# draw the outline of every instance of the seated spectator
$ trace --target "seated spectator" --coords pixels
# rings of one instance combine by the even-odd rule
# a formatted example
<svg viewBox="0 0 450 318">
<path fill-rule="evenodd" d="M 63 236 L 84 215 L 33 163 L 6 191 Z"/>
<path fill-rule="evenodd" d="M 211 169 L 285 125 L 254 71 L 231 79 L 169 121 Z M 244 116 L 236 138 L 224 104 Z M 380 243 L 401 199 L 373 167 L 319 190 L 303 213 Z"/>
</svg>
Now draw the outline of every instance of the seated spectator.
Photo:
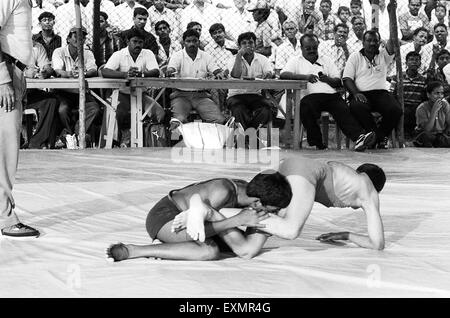
<svg viewBox="0 0 450 318">
<path fill-rule="evenodd" d="M 136 30 L 140 31 L 144 37 L 144 49 L 150 49 L 158 60 L 159 47 L 156 39 L 154 35 L 146 31 L 145 28 L 148 18 L 148 13 L 146 9 L 138 7 L 134 9 L 133 15 L 133 19 L 134 25 L 130 29 L 120 32 L 119 35 L 121 39 L 121 48 L 124 48 L 128 46 L 127 39 L 129 38 L 128 34 L 132 33 Z"/>
<path fill-rule="evenodd" d="M 179 18 L 178 20 L 174 11 L 166 7 L 166 0 L 155 0 L 153 5 L 148 9 L 149 15 L 149 22 L 152 32 L 156 33 L 156 23 L 165 20 L 172 32 L 172 37 L 174 40 L 179 42 L 181 36 L 180 23 Z"/>
<path fill-rule="evenodd" d="M 331 10 L 332 6 L 331 0 L 321 0 L 320 5 L 320 9 L 321 15 L 316 28 L 315 33 L 321 40 L 334 40 L 334 29 L 338 22 L 336 16 L 333 14 L 331 14 Z"/>
<path fill-rule="evenodd" d="M 362 17 L 357 16 L 352 18 L 351 23 L 352 21 L 352 28 L 350 32 L 349 33 L 349 37 L 347 41 L 347 46 L 349 50 L 350 55 L 351 54 L 358 51 L 362 49 L 363 45 L 363 36 L 366 29 L 365 19 Z"/>
<path fill-rule="evenodd" d="M 160 47 L 159 51 L 161 59 L 160 66 L 164 68 L 165 73 L 165 67 L 170 59 L 174 52 L 180 51 L 182 48 L 180 42 L 176 41 L 171 38 L 171 29 L 169 23 L 164 20 L 160 20 L 155 25 L 155 31 L 158 38 L 158 43 Z"/>
<path fill-rule="evenodd" d="M 99 51 L 97 63 L 99 67 L 105 64 L 112 55 L 115 52 L 119 49 L 120 45 L 120 40 L 115 36 L 114 31 L 108 23 L 108 15 L 104 12 L 100 10 L 99 21 L 99 36 L 100 40 Z"/>
<path fill-rule="evenodd" d="M 222 70 L 217 66 L 213 58 L 208 54 L 199 50 L 200 36 L 195 30 L 186 30 L 183 35 L 184 49 L 173 54 L 168 64 L 167 71 L 167 77 L 171 77 L 175 76 L 183 78 L 206 78 L 212 76 L 223 78 Z M 175 89 L 170 96 L 171 100 L 172 116 L 170 129 L 173 130 L 178 126 L 177 120 L 183 123 L 186 123 L 191 110 L 195 109 L 201 118 L 205 121 L 219 123 L 221 124 L 225 122 L 225 117 L 221 112 L 219 106 L 210 99 L 210 94 L 205 90 L 179 89 Z"/>
<path fill-rule="evenodd" d="M 428 70 L 427 69 L 426 78 L 427 76 L 426 83 L 428 84 L 434 81 L 438 81 L 441 82 L 444 88 L 444 95 L 447 100 L 450 96 L 450 87 L 449 83 L 450 77 L 450 66 L 447 67 L 450 61 L 450 52 L 444 49 L 440 50 L 436 45 L 433 49 L 433 53 Z"/>
<path fill-rule="evenodd" d="M 152 51 L 143 48 L 145 35 L 139 30 L 135 29 L 127 33 L 128 39 L 127 38 L 128 46 L 113 54 L 106 64 L 102 72 L 103 77 L 110 78 L 150 77 L 159 77 L 160 73 L 156 59 Z M 130 89 L 119 92 L 119 103 L 117 107 L 116 114 L 119 132 L 119 139 L 122 147 L 130 147 L 131 143 L 130 136 Z M 152 98 L 144 93 L 142 97 L 145 111 L 150 107 L 150 119 L 154 121 L 158 124 L 162 124 L 165 114 L 164 110 L 158 103 L 154 103 Z"/>
<path fill-rule="evenodd" d="M 299 32 L 303 34 L 312 34 L 316 32 L 317 26 L 320 20 L 320 13 L 315 10 L 315 6 L 316 0 L 302 0 L 303 8 L 298 19 Z"/>
<path fill-rule="evenodd" d="M 427 44 L 428 35 L 429 33 L 427 29 L 422 27 L 418 27 L 420 28 L 415 29 L 413 33 L 413 41 L 400 46 L 400 51 L 402 59 L 402 69 L 406 69 L 405 57 L 409 52 L 414 51 L 420 54 L 422 63 L 420 70 L 419 68 L 419 73 L 424 74 L 429 66 L 432 56 L 432 47 Z M 395 66 L 394 71 L 395 73 Z"/>
<path fill-rule="evenodd" d="M 340 74 L 342 74 L 345 67 L 346 62 L 350 54 L 348 49 L 347 42 L 349 30 L 346 24 L 340 23 L 335 26 L 334 33 L 335 31 L 334 40 L 330 40 L 326 41 L 320 43 L 319 48 L 319 56 L 328 56 L 335 64 Z"/>
<path fill-rule="evenodd" d="M 342 23 L 347 25 L 349 28 L 349 30 L 352 26 L 350 20 L 350 9 L 346 6 L 340 6 L 338 9 L 337 14 L 338 20 L 341 20 L 337 22 L 340 23 Z"/>
<path fill-rule="evenodd" d="M 56 113 L 59 105 L 59 101 L 53 93 L 50 93 L 40 89 L 27 89 L 27 103 L 25 107 L 27 109 L 35 109 L 38 114 L 38 120 L 33 134 L 28 142 L 27 146 L 22 148 L 39 149 L 43 149 L 54 148 L 56 137 Z M 51 63 L 47 56 L 45 49 L 41 44 L 33 41 L 32 60 L 29 66 L 25 69 L 24 76 L 27 78 L 39 78 L 44 79 L 48 78 L 53 74 L 53 70 L 51 67 Z"/>
<path fill-rule="evenodd" d="M 426 15 L 420 12 L 419 11 L 422 5 L 420 0 L 409 0 L 408 8 L 409 6 L 409 11 L 403 14 L 399 15 L 398 19 L 399 25 L 402 35 L 402 40 L 409 42 L 413 41 L 414 32 L 417 28 L 422 27 L 426 28 L 428 30 L 430 29 L 429 20 Z"/>
<path fill-rule="evenodd" d="M 434 27 L 438 24 L 442 24 L 446 26 L 449 25 L 449 19 L 447 13 L 447 7 L 444 5 L 440 3 L 439 2 L 436 6 L 434 14 L 431 19 L 430 24 L 430 29 L 434 31 Z"/>
<path fill-rule="evenodd" d="M 404 135 L 407 140 L 411 140 L 415 134 L 416 119 L 415 117 L 417 106 L 425 100 L 425 94 L 426 78 L 418 72 L 421 64 L 421 55 L 413 50 L 406 55 L 406 71 L 403 72 L 403 88 L 404 110 Z M 396 98 L 398 94 L 398 81 L 395 76 L 391 82 L 391 91 Z"/>
<path fill-rule="evenodd" d="M 203 50 L 204 52 L 205 48 L 205 47 L 208 43 L 205 38 L 206 37 L 202 36 L 202 26 L 199 22 L 193 21 L 192 21 L 187 24 L 186 30 L 190 30 L 191 29 L 197 32 L 200 36 L 200 40 L 199 49 Z"/>
<path fill-rule="evenodd" d="M 284 21 L 283 27 L 283 31 L 286 37 L 283 43 L 278 47 L 276 51 L 275 62 L 275 75 L 279 77 L 281 71 L 284 67 L 289 59 L 294 55 L 301 54 L 301 50 L 299 38 L 300 34 L 298 33 L 298 29 L 296 24 L 292 21 Z"/>
<path fill-rule="evenodd" d="M 386 86 L 386 81 L 388 66 L 394 58 L 394 53 L 392 35 L 387 43 L 385 48 L 379 49 L 381 38 L 379 33 L 373 30 L 365 31 L 363 38 L 363 49 L 358 52 L 352 53 L 347 61 L 343 75 L 343 81 L 345 88 L 350 92 L 350 111 L 366 131 L 375 131 L 378 143 L 377 149 L 387 149 L 388 145 L 388 137 L 392 130 L 397 126 L 402 113 L 401 107 L 392 94 L 387 91 Z M 381 114 L 382 118 L 378 127 L 371 112 L 377 112 Z"/>
<path fill-rule="evenodd" d="M 54 50 L 52 58 L 52 66 L 58 77 L 69 78 L 78 78 L 79 72 L 79 63 L 78 56 L 76 27 L 72 27 L 67 37 L 68 45 Z M 57 94 L 60 100 L 60 105 L 58 110 L 60 120 L 63 126 L 63 134 L 66 140 L 68 148 L 77 148 L 77 136 L 79 133 L 79 122 L 77 121 L 74 127 L 72 120 L 72 109 L 79 109 L 79 93 L 78 89 L 67 89 L 63 90 L 58 90 Z M 87 93 L 85 107 L 85 126 L 87 132 L 91 125 L 100 112 L 100 107 L 91 94 Z M 97 76 L 97 68 L 94 56 L 90 50 L 84 49 L 85 77 L 93 77 Z M 82 27 L 83 37 L 83 46 L 87 33 L 86 29 Z M 90 136 L 86 133 L 86 141 L 89 143 Z"/>
<path fill-rule="evenodd" d="M 350 3 L 350 16 L 349 20 L 351 21 L 354 17 L 362 17 L 364 20 L 365 23 L 365 17 L 362 8 L 362 4 L 361 0 L 351 0 Z"/>
<path fill-rule="evenodd" d="M 281 74 L 281 79 L 300 80 L 308 80 L 306 95 L 300 102 L 300 117 L 307 133 L 307 141 L 310 146 L 316 146 L 317 149 L 325 149 L 318 121 L 320 119 L 322 110 L 330 113 L 333 117 L 346 136 L 355 142 L 355 151 L 363 151 L 375 142 L 375 135 L 371 130 L 365 131 L 352 116 L 345 102 L 335 89 L 342 86 L 340 75 L 333 61 L 325 56 L 319 56 L 318 51 L 319 39 L 314 35 L 308 34 L 302 36 L 300 40 L 301 44 L 302 55 L 292 57 L 287 63 Z"/>
<path fill-rule="evenodd" d="M 47 12 L 54 14 L 56 10 L 56 8 L 53 4 L 48 2 L 49 1 L 42 1 L 42 9 L 38 6 L 34 6 L 32 9 L 32 31 L 33 35 L 37 34 L 38 33 L 42 30 L 41 28 L 41 24 L 39 20 L 39 17 L 42 13 Z"/>
<path fill-rule="evenodd" d="M 428 100 L 419 105 L 416 111 L 417 125 L 416 129 L 418 134 L 413 144 L 418 147 L 435 147 L 450 148 L 450 105 L 444 97 L 444 88 L 440 82 L 432 82 L 428 84 L 426 89 Z"/>
<path fill-rule="evenodd" d="M 56 34 L 53 29 L 55 22 L 55 17 L 52 13 L 48 12 L 43 12 L 38 19 L 42 30 L 37 34 L 33 35 L 33 41 L 41 44 L 45 48 L 47 55 L 48 59 L 51 60 L 52 56 L 54 50 L 62 46 L 62 41 L 60 36 Z"/>
<path fill-rule="evenodd" d="M 239 123 L 246 129 L 251 127 L 257 129 L 261 126 L 265 125 L 272 117 L 272 105 L 270 100 L 261 96 L 261 90 L 239 89 L 230 89 L 227 105 L 235 119 Z M 259 53 L 255 53 L 256 42 L 256 38 L 255 34 L 251 32 L 247 32 L 240 35 L 238 39 L 239 50 L 234 60 L 232 60 L 228 67 L 231 71 L 231 77 L 236 78 L 254 78 L 267 79 L 273 77 L 271 64 L 267 58 Z"/>
<path fill-rule="evenodd" d="M 271 19 L 273 12 L 268 4 L 265 0 L 259 0 L 251 4 L 248 6 L 248 11 L 252 12 L 255 27 L 254 32 L 257 38 L 256 45 L 256 52 L 268 57 L 272 55 L 273 51 L 272 47 L 280 45 L 282 42 L 281 36 L 282 37 L 280 25 L 278 19 Z"/>
<path fill-rule="evenodd" d="M 441 23 L 437 23 L 439 24 L 434 25 L 434 40 L 431 42 L 425 45 L 427 52 L 432 52 L 433 48 L 433 46 L 437 46 L 440 48 L 438 49 L 443 49 L 450 50 L 450 41 L 448 41 L 448 30 L 447 25 Z"/>
</svg>

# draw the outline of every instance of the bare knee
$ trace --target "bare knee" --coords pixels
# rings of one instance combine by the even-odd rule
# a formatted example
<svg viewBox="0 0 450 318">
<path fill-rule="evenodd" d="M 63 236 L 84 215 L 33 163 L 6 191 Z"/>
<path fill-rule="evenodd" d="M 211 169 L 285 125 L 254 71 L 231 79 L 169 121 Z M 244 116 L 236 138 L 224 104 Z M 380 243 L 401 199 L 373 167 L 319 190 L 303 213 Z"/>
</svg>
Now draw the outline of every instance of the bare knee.
<svg viewBox="0 0 450 318">
<path fill-rule="evenodd" d="M 200 243 L 202 248 L 202 252 L 199 256 L 199 260 L 204 261 L 216 260 L 219 258 L 220 252 L 219 248 L 216 243 L 212 240 L 206 240 L 205 243 Z"/>
</svg>

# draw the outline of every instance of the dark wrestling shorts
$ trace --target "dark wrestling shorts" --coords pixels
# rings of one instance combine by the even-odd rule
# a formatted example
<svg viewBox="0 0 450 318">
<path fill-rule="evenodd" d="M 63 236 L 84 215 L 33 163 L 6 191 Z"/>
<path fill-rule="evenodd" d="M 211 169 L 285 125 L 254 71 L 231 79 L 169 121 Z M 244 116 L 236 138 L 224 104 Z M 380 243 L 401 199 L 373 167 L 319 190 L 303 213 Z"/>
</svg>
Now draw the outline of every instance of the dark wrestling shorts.
<svg viewBox="0 0 450 318">
<path fill-rule="evenodd" d="M 173 220 L 181 211 L 175 204 L 168 195 L 161 199 L 149 212 L 146 219 L 146 228 L 149 235 L 153 240 L 156 238 L 158 233 L 164 225 Z M 218 246 L 221 252 L 231 252 L 230 247 L 217 235 L 211 237 Z"/>
</svg>

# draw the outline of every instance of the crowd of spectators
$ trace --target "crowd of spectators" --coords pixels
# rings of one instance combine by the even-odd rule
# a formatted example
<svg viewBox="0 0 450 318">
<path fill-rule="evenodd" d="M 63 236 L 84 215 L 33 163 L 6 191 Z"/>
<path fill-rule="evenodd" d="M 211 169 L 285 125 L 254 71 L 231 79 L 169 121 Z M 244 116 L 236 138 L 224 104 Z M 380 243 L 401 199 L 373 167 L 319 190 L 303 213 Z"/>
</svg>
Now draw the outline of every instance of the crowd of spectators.
<svg viewBox="0 0 450 318">
<path fill-rule="evenodd" d="M 355 142 L 355 149 L 363 150 L 369 147 L 386 148 L 388 136 L 402 115 L 396 96 L 398 84 L 392 41 L 399 41 L 402 59 L 404 91 L 404 126 L 406 139 L 416 146 L 445 145 L 424 138 L 424 130 L 433 129 L 446 136 L 450 133 L 450 112 L 445 103 L 450 95 L 450 43 L 448 39 L 449 22 L 447 1 L 397 0 L 398 30 L 399 39 L 391 38 L 387 0 L 379 0 L 379 31 L 370 31 L 372 24 L 371 0 L 101 0 L 98 33 L 101 42 L 94 59 L 93 44 L 93 0 L 80 0 L 83 24 L 85 77 L 103 76 L 111 78 L 146 77 L 233 78 L 276 78 L 309 80 L 306 95 L 301 102 L 301 116 L 309 144 L 320 149 L 325 148 L 317 123 L 322 111 L 330 112 L 346 136 Z M 285 100 L 279 92 L 269 91 L 173 89 L 164 99 L 155 101 L 146 92 L 143 97 L 144 109 L 150 107 L 149 120 L 152 124 L 166 125 L 172 129 L 189 120 L 190 111 L 195 110 L 204 121 L 224 123 L 230 114 L 245 128 L 265 125 L 272 117 L 283 117 L 276 104 L 284 106 Z M 26 77 L 78 77 L 74 5 L 74 0 L 49 0 L 43 2 L 43 8 L 33 8 L 34 65 L 28 66 Z M 32 148 L 77 147 L 78 125 L 74 110 L 78 109 L 78 92 L 58 89 L 53 91 L 30 90 L 27 107 L 38 109 L 39 119 L 32 137 L 24 146 Z M 129 146 L 129 91 L 120 91 L 117 113 L 119 131 L 117 145 Z M 86 128 L 89 136 L 94 134 L 95 126 L 101 122 L 102 105 L 91 94 L 86 95 Z M 425 122 L 427 112 L 439 117 L 434 126 Z M 434 98 L 442 88 L 444 100 Z M 374 112 L 381 114 L 381 120 L 375 121 Z"/>
</svg>

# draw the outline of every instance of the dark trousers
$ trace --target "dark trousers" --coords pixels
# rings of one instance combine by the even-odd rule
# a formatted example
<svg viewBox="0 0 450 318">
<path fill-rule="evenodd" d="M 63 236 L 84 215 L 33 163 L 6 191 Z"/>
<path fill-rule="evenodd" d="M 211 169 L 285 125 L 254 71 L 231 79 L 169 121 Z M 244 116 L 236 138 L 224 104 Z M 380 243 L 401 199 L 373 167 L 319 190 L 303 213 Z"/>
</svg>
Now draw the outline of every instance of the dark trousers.
<svg viewBox="0 0 450 318">
<path fill-rule="evenodd" d="M 60 103 L 54 94 L 35 89 L 30 89 L 27 94 L 27 102 L 26 109 L 36 109 L 38 116 L 38 122 L 34 133 L 29 142 L 29 148 L 40 148 L 48 143 L 52 149 L 54 147 L 56 136 L 56 130 L 57 110 Z"/>
<path fill-rule="evenodd" d="M 241 123 L 244 129 L 251 127 L 257 129 L 261 125 L 265 125 L 271 119 L 272 113 L 272 106 L 271 101 L 258 94 L 240 94 L 230 97 L 227 101 L 227 105 L 235 119 L 235 121 Z"/>
<path fill-rule="evenodd" d="M 79 121 L 76 122 L 75 126 L 73 125 L 72 116 L 72 110 L 79 108 L 79 94 L 61 91 L 58 91 L 57 94 L 60 99 L 60 105 L 58 109 L 59 117 L 64 129 L 70 134 L 79 133 Z M 91 125 L 100 112 L 100 108 L 98 104 L 90 94 L 86 94 L 85 113 L 85 130 L 88 131 Z"/>
<path fill-rule="evenodd" d="M 369 103 L 363 103 L 356 101 L 352 96 L 350 103 L 350 110 L 353 115 L 359 122 L 366 131 L 375 131 L 377 137 L 377 141 L 382 141 L 384 137 L 388 136 L 392 130 L 396 127 L 402 114 L 402 108 L 392 94 L 385 90 L 373 90 L 361 92 L 367 99 Z M 376 112 L 381 113 L 382 119 L 378 127 L 371 113 Z"/>
<path fill-rule="evenodd" d="M 361 134 L 365 133 L 365 131 L 351 114 L 348 106 L 338 93 L 334 94 L 317 93 L 308 95 L 303 98 L 300 103 L 300 111 L 301 121 L 307 132 L 307 139 L 310 146 L 314 146 L 323 145 L 322 133 L 318 124 L 318 121 L 321 116 L 321 112 L 324 111 L 329 112 L 333 117 L 339 127 L 345 135 L 353 141 L 356 141 Z"/>
</svg>

